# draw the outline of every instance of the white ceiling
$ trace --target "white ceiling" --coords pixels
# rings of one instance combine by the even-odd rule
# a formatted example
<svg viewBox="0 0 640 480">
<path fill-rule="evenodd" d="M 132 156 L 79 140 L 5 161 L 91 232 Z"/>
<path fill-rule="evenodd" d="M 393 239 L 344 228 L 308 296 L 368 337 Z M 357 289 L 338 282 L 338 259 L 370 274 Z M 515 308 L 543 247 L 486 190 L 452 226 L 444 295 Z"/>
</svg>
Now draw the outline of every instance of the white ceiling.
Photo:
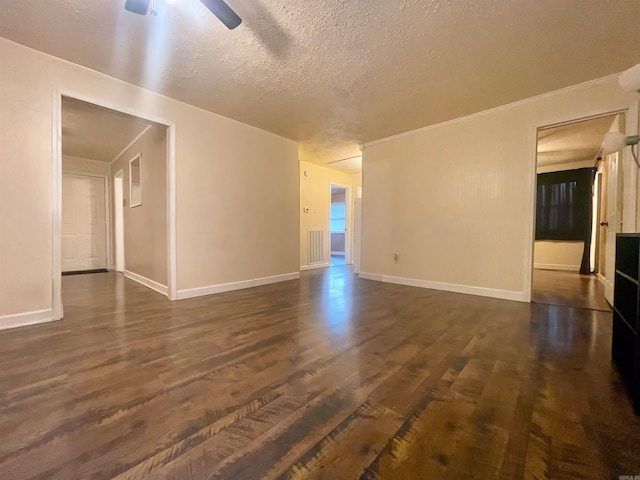
<svg viewBox="0 0 640 480">
<path fill-rule="evenodd" d="M 123 10 L 124 0 L 2 0 L 0 7 L 0 35 L 36 49 L 300 142 L 300 159 L 322 164 L 359 155 L 358 144 L 454 118 L 621 71 L 639 62 L 638 38 L 639 0 L 484 0 L 480 1 L 410 0 L 323 0 L 227 0 L 244 20 L 236 30 L 228 31 L 198 0 L 184 0 L 170 6 L 159 0 L 160 15 L 142 17 Z"/>
<path fill-rule="evenodd" d="M 105 162 L 111 162 L 141 134 L 151 123 L 142 119 L 67 97 L 63 97 L 62 104 L 62 154 L 66 155 Z"/>
<path fill-rule="evenodd" d="M 596 158 L 600 152 L 602 143 L 605 135 L 609 130 L 617 115 L 611 115 L 541 130 L 538 134 L 537 163 L 538 167 L 581 161 L 591 161 L 595 163 Z"/>
</svg>

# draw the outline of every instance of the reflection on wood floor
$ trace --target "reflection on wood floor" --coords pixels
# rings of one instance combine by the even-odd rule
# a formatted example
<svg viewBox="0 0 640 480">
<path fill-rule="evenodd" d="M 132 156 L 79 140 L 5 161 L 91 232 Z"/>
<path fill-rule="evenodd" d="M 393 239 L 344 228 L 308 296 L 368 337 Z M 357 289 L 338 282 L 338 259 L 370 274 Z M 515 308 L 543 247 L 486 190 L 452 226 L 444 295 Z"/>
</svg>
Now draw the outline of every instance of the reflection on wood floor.
<svg viewBox="0 0 640 480">
<path fill-rule="evenodd" d="M 532 301 L 538 303 L 593 309 L 610 312 L 611 308 L 604 296 L 604 287 L 595 275 L 581 275 L 577 272 L 534 269 L 533 274 L 533 286 Z"/>
<path fill-rule="evenodd" d="M 170 303 L 162 296 L 114 273 L 63 277 L 66 319 L 61 322 L 0 332 L 0 476 L 4 479 L 74 479 L 87 478 L 213 479 L 304 478 L 349 479 L 603 479 L 640 474 L 640 419 L 635 417 L 610 359 L 611 317 L 606 312 L 499 300 L 361 280 L 346 266 L 305 272 L 300 280 Z"/>
</svg>

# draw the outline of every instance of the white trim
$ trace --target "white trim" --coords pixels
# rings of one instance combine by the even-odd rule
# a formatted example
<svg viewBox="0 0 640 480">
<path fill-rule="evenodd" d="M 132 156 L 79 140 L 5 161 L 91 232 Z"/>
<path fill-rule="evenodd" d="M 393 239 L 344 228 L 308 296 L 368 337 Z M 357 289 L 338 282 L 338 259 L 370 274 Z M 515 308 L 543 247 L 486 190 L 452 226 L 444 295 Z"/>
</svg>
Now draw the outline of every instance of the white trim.
<svg viewBox="0 0 640 480">
<path fill-rule="evenodd" d="M 333 251 L 330 252 L 331 256 L 345 256 L 346 254 L 345 252 Z"/>
<path fill-rule="evenodd" d="M 291 273 L 278 275 L 227 283 L 181 290 L 177 291 L 177 299 L 179 300 L 203 296 L 232 291 L 260 286 L 280 282 L 298 279 L 300 278 L 300 272 L 293 272 Z"/>
<path fill-rule="evenodd" d="M 117 160 L 130 148 L 153 126 L 154 125 L 147 125 L 143 131 L 138 135 L 119 153 L 114 158 L 114 159 L 107 163 L 111 164 L 115 162 Z"/>
<path fill-rule="evenodd" d="M 134 116 L 167 127 L 167 158 L 168 166 L 167 171 L 168 199 L 167 212 L 168 220 L 167 224 L 168 286 L 168 296 L 170 300 L 175 300 L 177 296 L 176 280 L 177 276 L 176 218 L 176 187 L 175 148 L 176 138 L 175 131 L 176 127 L 175 122 L 153 115 L 135 110 L 123 105 L 85 95 L 68 89 L 56 88 L 52 92 L 52 113 L 53 117 L 52 128 L 52 160 L 53 166 L 52 183 L 52 303 L 54 320 L 61 319 L 63 315 L 63 311 L 61 287 L 61 220 L 62 160 L 62 97 L 65 96 Z"/>
<path fill-rule="evenodd" d="M 293 272 L 291 273 L 283 274 L 266 277 L 256 278 L 254 281 L 255 286 L 259 286 L 292 280 L 296 280 L 300 278 L 300 272 Z"/>
<path fill-rule="evenodd" d="M 600 273 L 597 273 L 597 277 L 603 286 L 613 289 L 613 282 L 610 281 Z"/>
<path fill-rule="evenodd" d="M 167 286 L 160 284 L 160 283 L 130 271 L 125 270 L 121 273 L 127 278 L 143 285 L 157 292 L 167 296 L 168 292 Z"/>
<path fill-rule="evenodd" d="M 52 272 L 52 314 L 53 320 L 63 319 L 62 289 L 61 287 L 62 259 L 61 245 L 62 227 L 62 136 L 62 94 L 58 91 L 52 91 L 52 112 L 53 116 L 52 129 L 52 169 Z"/>
<path fill-rule="evenodd" d="M 116 173 L 111 175 L 111 180 L 110 185 L 113 190 L 113 223 L 112 236 L 109 241 L 113 243 L 113 248 L 111 260 L 113 266 L 112 271 L 123 272 L 126 268 L 124 246 L 125 242 L 124 237 L 124 180 L 124 171 L 121 167 Z M 117 199 L 115 189 L 117 179 L 120 184 L 120 192 L 119 199 Z M 122 238 L 120 248 L 118 248 L 119 241 L 117 233 L 120 233 Z M 121 262 L 118 262 L 119 253 L 121 257 Z M 120 222 L 117 221 L 120 216 Z"/>
<path fill-rule="evenodd" d="M 363 149 L 367 147 L 394 140 L 417 133 L 440 127 L 474 119 L 484 115 L 493 113 L 516 106 L 522 105 L 542 99 L 553 96 L 560 93 L 567 92 L 586 87 L 595 86 L 606 83 L 617 78 L 620 74 L 613 74 L 607 76 L 563 88 L 503 105 L 464 116 L 419 128 L 398 134 L 371 141 L 363 144 Z"/>
<path fill-rule="evenodd" d="M 52 310 L 48 309 L 49 310 L 42 310 L 8 315 L 0 316 L 0 330 L 8 329 L 37 324 L 50 322 L 54 321 Z"/>
<path fill-rule="evenodd" d="M 569 271 L 578 272 L 580 271 L 580 265 L 553 264 L 538 263 L 534 263 L 534 269 L 553 270 Z"/>
<path fill-rule="evenodd" d="M 173 301 L 177 299 L 177 235 L 176 212 L 176 154 L 175 150 L 176 142 L 176 128 L 174 123 L 167 128 L 166 136 L 167 158 L 167 190 L 168 194 L 167 217 L 167 255 L 168 277 L 167 281 L 168 291 L 168 298 Z"/>
<path fill-rule="evenodd" d="M 301 265 L 299 270 L 303 271 L 321 268 L 325 268 L 330 266 L 330 262 L 326 262 L 324 263 L 315 264 L 309 265 Z"/>
<path fill-rule="evenodd" d="M 447 283 L 393 276 L 361 272 L 359 278 L 389 283 L 424 288 L 452 292 L 480 296 L 523 302 L 530 302 L 525 292 L 512 291 Z"/>
</svg>

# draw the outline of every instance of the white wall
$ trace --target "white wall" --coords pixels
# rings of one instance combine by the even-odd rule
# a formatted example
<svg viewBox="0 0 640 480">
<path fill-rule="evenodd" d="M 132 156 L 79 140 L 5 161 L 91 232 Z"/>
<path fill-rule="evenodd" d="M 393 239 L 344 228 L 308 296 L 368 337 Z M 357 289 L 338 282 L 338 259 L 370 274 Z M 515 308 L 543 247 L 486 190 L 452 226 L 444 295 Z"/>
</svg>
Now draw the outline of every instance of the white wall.
<svg viewBox="0 0 640 480">
<path fill-rule="evenodd" d="M 524 301 L 529 301 L 533 250 L 533 227 L 537 128 L 626 108 L 633 107 L 633 130 L 637 131 L 637 96 L 622 92 L 615 78 L 610 77 L 456 120 L 365 145 L 363 157 L 363 173 L 366 179 L 366 193 L 363 198 L 362 277 Z M 637 193 L 637 179 L 627 160 L 628 178 Z M 637 215 L 634 199 L 631 205 L 633 218 Z M 399 263 L 394 263 L 392 253 L 399 254 Z"/>
<path fill-rule="evenodd" d="M 0 211 L 3 225 L 0 231 L 0 316 L 38 312 L 39 318 L 52 309 L 52 248 L 53 122 L 52 93 L 61 90 L 127 112 L 145 112 L 148 116 L 165 119 L 175 124 L 175 147 L 177 190 L 177 288 L 181 290 L 299 272 L 299 193 L 297 143 L 151 92 L 79 66 L 35 51 L 4 39 L 0 40 Z"/>
</svg>

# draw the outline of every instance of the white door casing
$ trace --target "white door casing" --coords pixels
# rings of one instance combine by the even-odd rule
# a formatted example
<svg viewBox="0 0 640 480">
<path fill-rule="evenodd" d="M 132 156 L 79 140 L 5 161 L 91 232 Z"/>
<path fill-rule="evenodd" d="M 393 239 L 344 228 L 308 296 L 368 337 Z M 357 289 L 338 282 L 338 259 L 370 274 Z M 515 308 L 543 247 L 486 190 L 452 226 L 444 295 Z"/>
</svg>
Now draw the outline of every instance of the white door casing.
<svg viewBox="0 0 640 480">
<path fill-rule="evenodd" d="M 114 177 L 114 214 L 115 260 L 115 270 L 122 273 L 125 269 L 124 246 L 124 217 L 123 176 L 123 172 L 119 171 Z"/>
<path fill-rule="evenodd" d="M 622 197 L 620 188 L 622 178 L 620 174 L 620 166 L 621 156 L 619 152 L 608 155 L 605 159 L 608 166 L 606 216 L 605 221 L 608 225 L 603 229 L 606 236 L 605 249 L 605 276 L 604 274 L 605 298 L 613 306 L 613 297 L 615 270 L 615 256 L 616 234 L 622 232 Z"/>
<path fill-rule="evenodd" d="M 105 182 L 104 178 L 77 174 L 62 173 L 62 218 L 61 259 L 63 272 L 102 269 L 107 268 L 106 247 L 106 221 Z"/>
</svg>

